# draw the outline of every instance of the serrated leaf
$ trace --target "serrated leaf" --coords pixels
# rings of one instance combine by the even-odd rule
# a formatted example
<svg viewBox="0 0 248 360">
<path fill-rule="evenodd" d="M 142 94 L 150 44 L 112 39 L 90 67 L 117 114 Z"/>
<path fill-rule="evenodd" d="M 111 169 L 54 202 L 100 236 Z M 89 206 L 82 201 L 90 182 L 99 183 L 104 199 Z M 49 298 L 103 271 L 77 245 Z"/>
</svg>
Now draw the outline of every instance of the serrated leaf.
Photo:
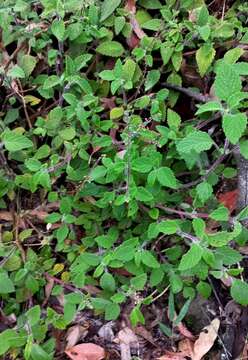
<svg viewBox="0 0 248 360">
<path fill-rule="evenodd" d="M 204 76 L 212 63 L 213 60 L 215 56 L 216 51 L 215 50 L 212 46 L 213 45 L 206 44 L 197 50 L 196 55 L 196 59 L 200 75 L 202 77 Z"/>
<path fill-rule="evenodd" d="M 240 77 L 232 65 L 223 62 L 217 69 L 217 73 L 216 78 L 214 83 L 215 95 L 220 99 L 226 101 L 233 94 L 241 91 L 241 81 Z"/>
<path fill-rule="evenodd" d="M 100 21 L 102 22 L 108 18 L 115 10 L 121 3 L 121 0 L 104 0 L 101 6 L 101 14 Z"/>
<path fill-rule="evenodd" d="M 11 76 L 13 78 L 25 78 L 25 73 L 24 71 L 20 66 L 16 65 L 15 66 L 11 68 L 8 72 L 8 76 Z"/>
<path fill-rule="evenodd" d="M 192 153 L 190 152 L 194 151 L 197 153 L 199 153 L 203 151 L 208 150 L 212 147 L 213 143 L 212 139 L 211 138 L 208 133 L 201 131 L 193 131 L 185 137 L 185 138 L 178 142 L 176 146 L 179 153 L 183 154 L 184 153 Z"/>
<path fill-rule="evenodd" d="M 28 148 L 33 147 L 33 145 L 32 141 L 25 136 L 26 135 L 19 134 L 13 131 L 5 131 L 3 135 L 3 142 L 6 149 L 11 152 L 18 151 Z"/>
<path fill-rule="evenodd" d="M 160 19 L 153 19 L 149 20 L 142 24 L 142 28 L 148 30 L 154 31 L 158 31 L 161 28 L 162 22 Z"/>
<path fill-rule="evenodd" d="M 111 108 L 110 115 L 110 119 L 112 120 L 117 119 L 122 117 L 124 113 L 124 108 L 122 107 L 116 107 L 112 109 Z"/>
<path fill-rule="evenodd" d="M 26 76 L 29 76 L 33 71 L 36 65 L 36 58 L 33 56 L 26 54 L 27 55 L 23 55 L 20 60 L 20 65 L 21 67 L 24 71 Z"/>
<path fill-rule="evenodd" d="M 165 43 L 161 45 L 160 51 L 164 66 L 165 65 L 166 65 L 169 61 L 174 51 L 174 49 L 170 47 Z"/>
<path fill-rule="evenodd" d="M 204 203 L 210 198 L 213 192 L 213 188 L 212 187 L 209 183 L 205 182 L 201 182 L 203 183 L 198 184 L 196 188 L 196 191 L 199 199 Z"/>
<path fill-rule="evenodd" d="M 248 304 L 248 285 L 247 283 L 243 281 L 238 279 L 234 279 L 234 280 L 231 287 L 231 295 L 234 300 L 238 303 L 244 306 L 247 306 Z"/>
<path fill-rule="evenodd" d="M 179 270 L 181 271 L 185 271 L 190 269 L 197 265 L 200 261 L 202 257 L 204 251 L 202 247 L 201 247 L 197 244 L 193 244 L 188 252 L 182 256 L 179 266 Z"/>
<path fill-rule="evenodd" d="M 243 134 L 246 128 L 247 124 L 247 119 L 246 114 L 242 113 L 239 113 L 235 114 L 227 114 L 223 116 L 223 120 L 222 127 L 223 125 L 223 130 L 227 138 L 231 143 L 235 145 Z"/>
<path fill-rule="evenodd" d="M 207 103 L 206 104 L 200 105 L 196 113 L 196 115 L 199 115 L 206 112 L 217 111 L 221 111 L 222 109 L 222 104 L 216 101 L 211 101 Z"/>
<path fill-rule="evenodd" d="M 158 230 L 164 234 L 168 235 L 175 234 L 177 232 L 178 228 L 178 224 L 176 220 L 162 220 L 158 225 Z"/>
<path fill-rule="evenodd" d="M 174 129 L 178 129 L 181 123 L 181 117 L 174 111 L 170 109 L 168 109 L 167 114 L 167 121 L 170 128 Z"/>
<path fill-rule="evenodd" d="M 244 51 L 241 47 L 236 47 L 226 52 L 224 56 L 224 59 L 227 64 L 232 64 L 236 63 L 239 58 L 243 55 Z"/>
<path fill-rule="evenodd" d="M 96 48 L 96 52 L 97 52 L 103 55 L 113 57 L 119 57 L 124 53 L 124 49 L 121 43 L 120 43 L 116 41 L 106 41 L 102 43 Z"/>
<path fill-rule="evenodd" d="M 137 188 L 137 192 L 135 196 L 135 199 L 139 201 L 147 202 L 148 200 L 148 202 L 153 200 L 153 195 L 145 188 L 141 186 Z"/>
<path fill-rule="evenodd" d="M 109 273 L 105 273 L 101 276 L 100 283 L 101 287 L 105 290 L 107 291 L 114 292 L 116 287 L 114 276 Z"/>
<path fill-rule="evenodd" d="M 65 25 L 63 20 L 62 19 L 60 20 L 54 20 L 51 27 L 51 30 L 54 36 L 60 41 L 62 41 L 64 39 L 65 31 Z"/>
<path fill-rule="evenodd" d="M 220 206 L 220 207 L 216 209 L 212 212 L 211 211 L 210 215 L 209 215 L 211 219 L 218 221 L 228 221 L 229 216 L 229 212 L 227 208 L 223 206 Z"/>
<path fill-rule="evenodd" d="M 158 70 L 151 70 L 150 72 L 149 70 L 145 83 L 145 91 L 147 91 L 149 90 L 159 81 L 160 77 L 160 71 Z"/>
<path fill-rule="evenodd" d="M 143 290 L 147 280 L 147 274 L 145 273 L 142 274 L 132 278 L 130 282 L 131 284 L 135 289 L 136 290 Z"/>
<path fill-rule="evenodd" d="M 166 167 L 162 167 L 157 170 L 157 179 L 161 185 L 174 189 L 177 189 L 178 187 L 177 180 L 173 172 L 170 168 Z"/>
</svg>

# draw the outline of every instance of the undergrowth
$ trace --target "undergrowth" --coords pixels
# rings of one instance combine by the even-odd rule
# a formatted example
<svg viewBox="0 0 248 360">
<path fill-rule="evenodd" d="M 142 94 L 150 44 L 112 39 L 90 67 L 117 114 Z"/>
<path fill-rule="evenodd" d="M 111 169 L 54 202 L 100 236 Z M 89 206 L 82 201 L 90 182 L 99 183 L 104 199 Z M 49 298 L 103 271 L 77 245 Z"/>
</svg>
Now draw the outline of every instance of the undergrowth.
<svg viewBox="0 0 248 360">
<path fill-rule="evenodd" d="M 247 53 L 248 35 L 247 20 L 248 6 L 243 1 L 227 2 L 226 7 L 214 8 L 214 2 L 199 0 L 142 0 L 136 1 L 107 0 L 101 1 L 61 0 L 4 0 L 0 6 L 1 51 L 0 170 L 1 269 L 0 278 L 1 318 L 9 326 L 0 333 L 0 355 L 11 354 L 13 359 L 52 359 L 56 349 L 52 329 L 66 330 L 82 310 L 91 308 L 95 316 L 102 316 L 107 320 L 116 320 L 128 304 L 131 325 L 145 324 L 144 313 L 159 299 L 169 308 L 167 325 L 161 324 L 162 331 L 169 337 L 172 330 L 185 316 L 192 300 L 198 295 L 209 299 L 221 286 L 227 299 L 231 298 L 243 305 L 248 305 L 248 287 L 239 248 L 245 246 L 248 236 L 244 221 L 248 215 L 247 209 L 236 209 L 219 202 L 218 195 L 226 183 L 235 188 L 237 172 L 234 154 L 238 151 L 248 160 L 247 122 L 246 111 L 247 105 L 246 78 L 248 74 Z"/>
</svg>

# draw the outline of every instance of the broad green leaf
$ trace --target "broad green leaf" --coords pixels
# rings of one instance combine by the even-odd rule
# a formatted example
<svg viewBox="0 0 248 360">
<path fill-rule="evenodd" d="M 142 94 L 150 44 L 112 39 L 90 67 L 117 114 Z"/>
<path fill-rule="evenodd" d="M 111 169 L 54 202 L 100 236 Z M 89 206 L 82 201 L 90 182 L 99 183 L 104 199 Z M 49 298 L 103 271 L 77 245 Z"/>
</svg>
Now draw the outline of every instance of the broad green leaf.
<svg viewBox="0 0 248 360">
<path fill-rule="evenodd" d="M 214 59 L 216 51 L 215 50 L 212 46 L 213 45 L 206 44 L 197 50 L 196 55 L 196 59 L 200 75 L 202 77 L 204 76 L 212 63 Z"/>
<path fill-rule="evenodd" d="M 124 49 L 121 43 L 120 43 L 116 41 L 106 41 L 102 43 L 96 48 L 96 50 L 97 52 L 103 55 L 113 57 L 119 57 L 124 53 Z"/>
<path fill-rule="evenodd" d="M 43 85 L 43 89 L 50 89 L 54 87 L 59 84 L 60 84 L 60 79 L 59 77 L 55 75 L 52 75 L 48 77 L 45 81 Z"/>
<path fill-rule="evenodd" d="M 204 250 L 204 249 L 197 244 L 193 244 L 188 252 L 183 255 L 180 262 L 179 266 L 179 270 L 181 271 L 185 271 L 190 269 L 197 265 L 200 261 L 202 257 Z"/>
<path fill-rule="evenodd" d="M 137 307 L 134 307 L 130 314 L 130 319 L 132 326 L 136 326 L 139 322 L 140 323 L 144 325 L 145 323 L 145 319 L 141 311 L 139 306 L 135 306 Z"/>
<path fill-rule="evenodd" d="M 238 75 L 240 75 L 247 76 L 248 74 L 248 63 L 246 62 L 238 62 L 233 65 L 233 69 L 235 70 Z"/>
<path fill-rule="evenodd" d="M 211 286 L 207 283 L 203 281 L 200 281 L 197 285 L 197 291 L 198 291 L 200 295 L 207 299 L 211 294 L 212 290 Z"/>
<path fill-rule="evenodd" d="M 170 128 L 178 130 L 179 127 L 181 123 L 181 117 L 174 111 L 170 109 L 168 109 L 167 114 L 167 121 Z"/>
<path fill-rule="evenodd" d="M 110 292 L 114 292 L 116 287 L 115 280 L 112 274 L 108 273 L 104 273 L 101 277 L 100 282 L 101 287 L 105 290 Z"/>
<path fill-rule="evenodd" d="M 151 268 L 155 268 L 155 269 L 160 267 L 160 265 L 156 258 L 155 257 L 151 252 L 147 250 L 143 250 L 141 253 L 141 261 L 147 266 Z"/>
<path fill-rule="evenodd" d="M 210 213 L 210 218 L 217 221 L 228 221 L 229 216 L 229 212 L 227 208 L 223 206 L 220 206 L 220 207 Z"/>
<path fill-rule="evenodd" d="M 220 100 L 228 101 L 227 100 L 228 98 L 235 93 L 241 91 L 241 82 L 240 77 L 233 67 L 232 65 L 223 62 L 217 69 L 217 72 L 214 84 L 215 94 Z"/>
<path fill-rule="evenodd" d="M 246 128 L 247 124 L 247 119 L 246 114 L 242 113 L 238 113 L 236 114 L 227 114 L 223 116 L 223 124 L 222 124 L 224 132 L 227 138 L 231 143 L 235 145 L 243 134 Z"/>
<path fill-rule="evenodd" d="M 104 0 L 101 6 L 101 14 L 100 21 L 102 22 L 108 18 L 115 10 L 121 3 L 121 0 Z"/>
<path fill-rule="evenodd" d="M 164 66 L 165 65 L 169 62 L 169 61 L 174 51 L 174 49 L 170 47 L 165 43 L 164 42 L 161 46 L 160 51 Z"/>
<path fill-rule="evenodd" d="M 239 58 L 243 55 L 244 51 L 241 47 L 236 47 L 230 50 L 225 53 L 224 58 L 225 62 L 229 64 L 233 64 L 236 63 Z"/>
<path fill-rule="evenodd" d="M 234 279 L 234 280 L 231 287 L 231 295 L 234 300 L 239 304 L 246 306 L 248 305 L 248 284 L 244 281 L 238 279 Z"/>
<path fill-rule="evenodd" d="M 109 303 L 105 308 L 105 320 L 109 321 L 111 320 L 115 320 L 119 317 L 121 309 L 119 305 L 116 303 Z"/>
<path fill-rule="evenodd" d="M 157 170 L 157 179 L 161 185 L 174 189 L 177 189 L 178 187 L 177 179 L 176 178 L 173 172 L 170 168 L 166 167 L 162 167 Z"/>
<path fill-rule="evenodd" d="M 0 275 L 0 294 L 6 294 L 14 292 L 15 290 L 14 286 L 12 282 L 6 272 L 1 272 Z"/>
<path fill-rule="evenodd" d="M 26 76 L 24 71 L 20 66 L 16 65 L 15 66 L 11 68 L 8 72 L 8 76 L 12 77 L 13 78 L 25 78 L 25 76 Z"/>
<path fill-rule="evenodd" d="M 133 286 L 135 290 L 143 290 L 145 286 L 147 279 L 147 274 L 145 273 L 142 274 L 132 278 L 130 282 L 132 286 Z"/>
<path fill-rule="evenodd" d="M 153 9 L 153 10 L 162 8 L 162 5 L 159 0 L 151 0 L 153 1 L 147 0 L 140 0 L 139 3 L 141 6 L 147 9 Z"/>
<path fill-rule="evenodd" d="M 153 161 L 149 158 L 145 157 L 139 157 L 132 161 L 132 168 L 133 170 L 138 172 L 145 173 L 149 172 L 152 168 L 154 164 L 153 165 Z"/>
<path fill-rule="evenodd" d="M 14 131 L 9 131 L 9 130 L 4 132 L 2 140 L 6 149 L 11 152 L 19 151 L 28 148 L 33 147 L 33 145 L 32 141 L 25 136 Z"/>
<path fill-rule="evenodd" d="M 145 83 L 145 91 L 147 91 L 149 90 L 159 81 L 160 77 L 160 71 L 158 70 L 151 70 L 150 72 L 149 70 Z"/>
<path fill-rule="evenodd" d="M 41 310 L 39 305 L 35 305 L 26 312 L 26 314 L 25 314 L 28 320 L 30 326 L 34 326 L 35 325 L 39 322 L 41 313 Z"/>
<path fill-rule="evenodd" d="M 228 265 L 229 266 L 239 263 L 242 259 L 240 252 L 228 246 L 224 246 L 224 247 L 217 248 L 215 252 L 215 255 L 221 257 L 222 260 L 224 265 Z"/>
<path fill-rule="evenodd" d="M 208 150 L 212 147 L 213 143 L 212 139 L 211 138 L 208 133 L 201 131 L 193 131 L 177 143 L 176 147 L 177 147 L 178 152 L 182 154 L 184 153 L 188 154 L 194 151 L 197 153 L 199 153 L 203 151 Z"/>
<path fill-rule="evenodd" d="M 60 41 L 62 41 L 64 39 L 65 31 L 65 25 L 63 20 L 62 19 L 60 20 L 54 20 L 51 27 L 51 30 L 54 36 Z"/>
<path fill-rule="evenodd" d="M 22 56 L 21 55 L 20 61 L 20 65 L 21 67 L 24 71 L 26 76 L 28 77 L 33 71 L 36 65 L 36 61 L 37 62 L 35 57 L 27 54 Z M 40 101 L 41 100 L 34 97 L 31 98 L 33 98 L 32 103 L 34 105 L 36 105 L 38 100 L 38 104 Z M 29 96 L 31 96 L 30 94 Z"/>
<path fill-rule="evenodd" d="M 198 196 L 200 200 L 204 203 L 212 196 L 213 190 L 212 186 L 207 182 L 202 182 L 196 186 L 196 191 Z"/>
<path fill-rule="evenodd" d="M 196 113 L 196 115 L 199 115 L 206 112 L 217 111 L 221 111 L 223 109 L 221 103 L 220 103 L 216 101 L 211 101 L 205 104 L 201 105 L 200 105 Z"/>
<path fill-rule="evenodd" d="M 162 22 L 160 19 L 152 19 L 142 24 L 142 28 L 148 30 L 154 31 L 158 31 L 160 28 L 161 30 Z"/>
<path fill-rule="evenodd" d="M 135 196 L 135 199 L 139 201 L 148 202 L 153 200 L 153 195 L 145 188 L 141 186 L 140 185 L 137 189 L 137 192 Z"/>
<path fill-rule="evenodd" d="M 124 113 L 124 108 L 122 107 L 116 107 L 112 109 L 111 108 L 110 115 L 110 119 L 112 120 L 117 119 L 122 117 Z"/>
<path fill-rule="evenodd" d="M 161 233 L 168 235 L 175 234 L 178 230 L 179 228 L 176 220 L 162 220 L 158 225 L 159 232 L 163 232 Z"/>
<path fill-rule="evenodd" d="M 70 127 L 66 128 L 60 131 L 59 132 L 60 137 L 64 140 L 69 141 L 73 139 L 76 135 L 76 132 L 74 128 L 73 127 Z"/>
</svg>

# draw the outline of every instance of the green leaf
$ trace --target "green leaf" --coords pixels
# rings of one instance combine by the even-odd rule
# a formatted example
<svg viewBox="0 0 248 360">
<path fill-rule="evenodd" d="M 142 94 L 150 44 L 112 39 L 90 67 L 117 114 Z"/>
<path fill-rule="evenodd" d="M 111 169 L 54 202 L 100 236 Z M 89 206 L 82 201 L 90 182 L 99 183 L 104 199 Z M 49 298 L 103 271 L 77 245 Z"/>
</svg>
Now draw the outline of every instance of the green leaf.
<svg viewBox="0 0 248 360">
<path fill-rule="evenodd" d="M 145 286 L 147 279 L 147 274 L 145 273 L 142 274 L 132 278 L 130 282 L 132 286 L 133 286 L 135 290 L 143 290 Z"/>
<path fill-rule="evenodd" d="M 65 25 L 63 20 L 54 20 L 51 27 L 51 30 L 54 36 L 60 41 L 62 41 L 64 39 L 65 31 Z"/>
<path fill-rule="evenodd" d="M 52 75 L 48 77 L 45 81 L 43 85 L 43 89 L 47 90 L 52 88 L 57 85 L 60 84 L 60 79 L 59 77 L 55 75 Z"/>
<path fill-rule="evenodd" d="M 202 77 L 205 75 L 211 64 L 215 56 L 216 51 L 215 50 L 212 46 L 213 45 L 206 44 L 197 50 L 196 55 L 196 59 L 200 75 Z"/>
<path fill-rule="evenodd" d="M 76 132 L 74 128 L 73 127 L 69 127 L 59 131 L 59 134 L 62 139 L 68 141 L 72 140 L 76 135 Z"/>
<path fill-rule="evenodd" d="M 197 290 L 201 296 L 202 296 L 206 299 L 210 297 L 212 290 L 211 286 L 208 283 L 201 281 L 197 284 Z"/>
<path fill-rule="evenodd" d="M 241 81 L 240 77 L 236 71 L 234 69 L 232 65 L 223 62 L 217 69 L 217 72 L 214 84 L 215 93 L 217 97 L 221 100 L 227 101 L 229 97 L 233 95 L 233 94 L 241 91 Z"/>
<path fill-rule="evenodd" d="M 24 71 L 26 76 L 28 77 L 33 71 L 36 65 L 36 58 L 33 56 L 27 54 L 22 56 L 21 55 L 20 61 L 20 65 L 21 67 Z M 33 100 L 34 101 L 35 97 Z"/>
<path fill-rule="evenodd" d="M 119 57 L 124 53 L 124 49 L 120 42 L 114 41 L 106 41 L 102 43 L 96 48 L 96 50 L 97 52 L 103 55 L 113 57 Z"/>
<path fill-rule="evenodd" d="M 51 360 L 52 358 L 52 356 L 48 355 L 48 354 L 41 346 L 37 344 L 33 344 L 31 350 L 31 356 L 32 360 Z"/>
<path fill-rule="evenodd" d="M 245 113 L 239 113 L 235 114 L 227 114 L 223 116 L 223 124 L 222 124 L 224 132 L 227 138 L 231 143 L 235 145 L 243 134 L 246 128 L 247 124 L 247 118 Z"/>
<path fill-rule="evenodd" d="M 161 232 L 166 235 L 168 235 L 175 234 L 178 230 L 178 224 L 176 220 L 163 220 L 165 221 L 161 221 L 158 225 L 159 232 Z"/>
<path fill-rule="evenodd" d="M 25 78 L 25 76 L 26 76 L 24 71 L 20 66 L 16 65 L 12 67 L 8 72 L 8 76 L 12 77 L 13 78 Z"/>
<path fill-rule="evenodd" d="M 198 196 L 200 200 L 204 203 L 212 196 L 213 190 L 212 186 L 208 183 L 206 182 L 202 182 L 196 186 L 196 191 Z"/>
<path fill-rule="evenodd" d="M 153 268 L 155 269 L 160 267 L 160 265 L 156 258 L 154 256 L 151 252 L 147 250 L 143 250 L 141 253 L 141 259 L 142 263 L 151 268 Z"/>
<path fill-rule="evenodd" d="M 152 169 L 153 165 L 153 161 L 150 158 L 146 157 L 141 157 L 134 159 L 132 162 L 132 170 L 143 173 L 147 173 L 148 172 Z"/>
<path fill-rule="evenodd" d="M 139 322 L 140 323 L 144 325 L 145 323 L 145 319 L 141 311 L 140 312 L 140 307 L 139 305 L 134 308 L 133 309 L 130 314 L 130 319 L 132 326 L 136 326 Z"/>
<path fill-rule="evenodd" d="M 166 187 L 172 188 L 173 189 L 177 189 L 178 187 L 177 180 L 173 172 L 170 168 L 166 167 L 162 167 L 157 170 L 157 178 L 160 184 Z"/>
<path fill-rule="evenodd" d="M 139 201 L 146 202 L 152 201 L 153 199 L 153 195 L 145 188 L 141 186 L 137 188 L 137 192 L 135 196 L 135 199 Z"/>
<path fill-rule="evenodd" d="M 231 295 L 234 300 L 238 303 L 244 306 L 247 306 L 248 304 L 248 284 L 245 282 L 238 279 L 234 279 L 234 280 L 231 287 Z"/>
<path fill-rule="evenodd" d="M 28 320 L 30 326 L 34 326 L 35 325 L 39 322 L 41 313 L 41 310 L 39 305 L 36 305 L 31 308 L 26 312 L 26 316 Z"/>
<path fill-rule="evenodd" d="M 158 31 L 161 27 L 162 25 L 162 21 L 159 19 L 152 19 L 150 20 L 149 20 L 142 24 L 142 28 L 148 30 L 154 31 Z"/>
<path fill-rule="evenodd" d="M 188 252 L 182 256 L 179 266 L 179 270 L 181 271 L 185 271 L 191 269 L 199 263 L 202 257 L 204 250 L 204 249 L 197 244 L 193 244 Z"/>
<path fill-rule="evenodd" d="M 159 81 L 160 77 L 160 71 L 158 70 L 151 70 L 150 72 L 149 70 L 145 83 L 145 91 L 147 91 L 149 90 Z"/>
<path fill-rule="evenodd" d="M 33 145 L 32 141 L 25 136 L 14 131 L 13 131 L 8 130 L 3 133 L 3 142 L 6 149 L 11 152 L 19 151 L 28 148 L 33 147 Z"/>
<path fill-rule="evenodd" d="M 8 273 L 2 272 L 0 274 L 0 294 L 6 294 L 14 292 L 15 290 L 14 286 L 12 282 L 7 274 Z"/>
<path fill-rule="evenodd" d="M 116 287 L 115 280 L 113 276 L 109 273 L 104 273 L 101 278 L 100 280 L 100 284 L 103 289 L 110 292 L 114 292 Z"/>
<path fill-rule="evenodd" d="M 122 31 L 124 27 L 126 22 L 125 17 L 121 16 L 117 16 L 119 17 L 115 17 L 115 25 L 114 23 L 115 33 L 117 35 L 119 35 L 121 31 Z"/>
<path fill-rule="evenodd" d="M 212 101 L 208 102 L 206 104 L 200 105 L 196 113 L 196 115 L 199 115 L 206 112 L 217 111 L 221 111 L 223 109 L 221 103 L 220 103 L 216 101 Z"/>
<path fill-rule="evenodd" d="M 124 113 L 124 108 L 122 107 L 116 107 L 112 109 L 111 108 L 110 115 L 110 119 L 112 120 L 117 119 L 122 117 Z"/>
<path fill-rule="evenodd" d="M 213 143 L 212 139 L 211 138 L 208 133 L 201 131 L 193 131 L 185 137 L 180 141 L 178 142 L 176 146 L 179 153 L 183 154 L 184 153 L 190 154 L 193 150 L 197 153 L 199 153 L 203 151 L 208 150 L 212 147 Z"/>
<path fill-rule="evenodd" d="M 172 55 L 174 51 L 175 50 L 167 45 L 169 44 L 163 43 L 161 46 L 160 51 L 163 62 L 163 65 L 166 65 L 169 61 L 170 60 Z"/>
<path fill-rule="evenodd" d="M 241 255 L 237 250 L 233 249 L 228 246 L 224 246 L 224 247 L 217 248 L 215 252 L 215 255 L 221 258 L 223 262 L 224 265 L 230 266 L 238 263 L 242 260 L 242 256 Z"/>
<path fill-rule="evenodd" d="M 119 317 L 121 309 L 119 305 L 116 303 L 109 303 L 105 308 L 105 320 L 109 321 L 111 320 L 115 320 Z"/>
<path fill-rule="evenodd" d="M 168 109 L 167 114 L 167 120 L 168 124 L 171 129 L 176 129 L 177 131 L 181 123 L 181 117 L 174 111 L 170 109 Z"/>
<path fill-rule="evenodd" d="M 212 212 L 211 211 L 210 215 L 209 215 L 211 219 L 218 221 L 228 221 L 229 216 L 229 212 L 227 208 L 223 206 L 220 206 L 220 207 L 216 209 Z"/>
<path fill-rule="evenodd" d="M 101 14 L 100 21 L 102 22 L 108 18 L 116 9 L 121 3 L 121 0 L 104 0 L 101 6 Z"/>
<path fill-rule="evenodd" d="M 236 63 L 239 58 L 243 55 L 244 51 L 241 47 L 236 47 L 230 50 L 225 53 L 224 58 L 225 62 L 229 64 L 233 64 Z"/>
<path fill-rule="evenodd" d="M 187 300 L 181 309 L 175 321 L 174 320 L 174 325 L 177 326 L 183 319 L 187 313 L 188 312 L 191 301 L 191 299 Z"/>
</svg>

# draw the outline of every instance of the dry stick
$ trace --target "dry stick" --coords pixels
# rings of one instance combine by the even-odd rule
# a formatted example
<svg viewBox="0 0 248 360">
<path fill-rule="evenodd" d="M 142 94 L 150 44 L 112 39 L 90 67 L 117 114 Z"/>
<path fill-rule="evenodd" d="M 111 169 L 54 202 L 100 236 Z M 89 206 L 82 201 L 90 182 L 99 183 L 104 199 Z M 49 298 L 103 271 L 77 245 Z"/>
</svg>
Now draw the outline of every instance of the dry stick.
<svg viewBox="0 0 248 360">
<path fill-rule="evenodd" d="M 210 96 L 197 93 L 189 89 L 176 85 L 168 83 L 162 83 L 162 87 L 163 86 L 168 89 L 171 90 L 177 91 L 182 93 L 189 97 L 190 97 L 196 100 L 197 101 L 205 103 L 211 100 Z"/>
<path fill-rule="evenodd" d="M 224 152 L 211 166 L 206 172 L 205 174 L 198 179 L 185 184 L 182 184 L 180 188 L 181 189 L 186 189 L 196 185 L 203 181 L 205 181 L 211 172 L 212 173 L 217 167 L 217 166 L 221 164 L 227 156 L 231 153 L 228 149 L 229 144 L 228 140 L 225 140 L 224 151 Z"/>
<path fill-rule="evenodd" d="M 208 214 L 204 213 L 191 213 L 179 210 L 174 209 L 172 208 L 166 207 L 160 204 L 158 204 L 154 206 L 168 213 L 172 214 L 176 214 L 180 216 L 182 216 L 193 219 L 198 218 L 208 218 L 209 216 Z"/>
</svg>

